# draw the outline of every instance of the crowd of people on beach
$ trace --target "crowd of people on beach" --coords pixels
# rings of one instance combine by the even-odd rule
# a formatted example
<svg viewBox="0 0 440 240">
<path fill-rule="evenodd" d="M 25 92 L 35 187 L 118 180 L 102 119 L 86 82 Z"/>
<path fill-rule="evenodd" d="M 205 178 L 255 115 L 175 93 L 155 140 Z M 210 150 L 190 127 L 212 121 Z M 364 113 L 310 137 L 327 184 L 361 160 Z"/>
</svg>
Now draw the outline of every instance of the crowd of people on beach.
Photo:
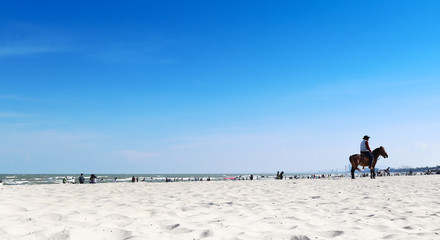
<svg viewBox="0 0 440 240">
<path fill-rule="evenodd" d="M 253 174 L 242 176 L 244 175 L 240 175 L 235 177 L 231 177 L 215 178 L 216 181 L 221 180 L 230 180 L 234 181 L 251 180 L 259 180 L 270 179 L 283 180 L 306 179 L 331 179 L 344 178 L 349 177 L 349 173 L 331 174 L 299 174 L 286 176 L 284 171 L 278 171 L 275 176 L 270 176 L 260 175 L 254 176 Z M 206 177 L 177 177 L 171 178 L 167 177 L 163 178 L 147 177 L 143 177 L 141 181 L 139 177 L 132 176 L 131 181 L 132 183 L 141 182 L 173 182 L 196 181 L 210 181 L 212 180 L 210 176 Z M 76 183 L 83 184 L 87 182 L 91 184 L 95 184 L 99 182 L 112 182 L 107 179 L 105 181 L 103 177 L 99 177 L 94 174 L 91 174 L 87 181 L 83 173 L 82 172 L 77 181 L 75 177 L 68 178 L 67 176 L 63 178 L 62 182 L 65 184 L 68 183 Z M 423 173 L 414 173 L 411 171 L 403 173 L 391 173 L 389 168 L 377 171 L 377 177 L 393 176 L 414 175 L 419 175 L 440 174 L 440 171 L 431 171 Z M 369 177 L 370 173 L 364 172 L 366 173 L 359 173 L 358 177 Z M 119 180 L 116 176 L 113 180 L 113 182 L 131 182 L 126 180 Z M 0 185 L 2 182 L 0 179 Z"/>
<path fill-rule="evenodd" d="M 99 179 L 98 178 L 95 174 L 91 174 L 89 178 L 89 182 L 90 184 L 94 184 L 98 182 L 99 181 L 103 181 L 103 178 Z M 66 176 L 65 176 L 62 181 L 63 181 L 63 184 L 71 183 L 75 184 L 76 183 L 76 179 L 73 177 L 74 178 L 69 178 Z M 78 179 L 79 184 L 83 184 L 87 181 L 86 180 L 83 173 L 82 172 L 78 178 Z"/>
<path fill-rule="evenodd" d="M 316 174 L 284 174 L 284 171 L 278 171 L 277 174 L 253 174 L 233 176 L 221 175 L 216 174 L 209 176 L 199 177 L 201 176 L 181 176 L 177 177 L 163 176 L 158 175 L 154 176 L 128 176 L 124 174 L 121 176 L 103 175 L 99 176 L 92 174 L 86 177 L 82 172 L 79 177 L 69 176 L 62 177 L 58 176 L 9 176 L 5 175 L 3 181 L 0 177 L 0 185 L 45 184 L 49 183 L 82 184 L 110 183 L 129 182 L 135 183 L 140 182 L 169 182 L 214 181 L 232 181 L 255 180 L 271 180 L 269 179 L 282 180 L 311 179 L 337 179 L 350 177 L 349 173 Z M 440 174 L 440 166 L 423 171 L 412 171 L 412 170 L 400 172 L 393 171 L 389 168 L 376 171 L 378 177 L 397 176 L 431 175 Z M 370 177 L 370 172 L 362 172 L 356 173 L 356 177 Z"/>
</svg>

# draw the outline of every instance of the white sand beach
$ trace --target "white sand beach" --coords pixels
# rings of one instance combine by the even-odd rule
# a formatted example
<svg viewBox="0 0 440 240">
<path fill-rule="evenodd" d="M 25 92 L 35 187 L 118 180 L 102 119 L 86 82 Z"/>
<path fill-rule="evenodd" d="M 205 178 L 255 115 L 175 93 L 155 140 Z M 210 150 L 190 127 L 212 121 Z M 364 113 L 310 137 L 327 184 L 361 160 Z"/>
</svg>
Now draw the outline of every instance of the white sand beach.
<svg viewBox="0 0 440 240">
<path fill-rule="evenodd" d="M 319 179 L 281 180 L 144 183 L 69 184 L 10 186 L 0 186 L 0 239 L 91 239 L 95 240 L 108 239 L 282 239 L 440 239 L 440 175 L 406 176 L 380 177 L 374 180 L 368 178 L 348 179 Z"/>
</svg>

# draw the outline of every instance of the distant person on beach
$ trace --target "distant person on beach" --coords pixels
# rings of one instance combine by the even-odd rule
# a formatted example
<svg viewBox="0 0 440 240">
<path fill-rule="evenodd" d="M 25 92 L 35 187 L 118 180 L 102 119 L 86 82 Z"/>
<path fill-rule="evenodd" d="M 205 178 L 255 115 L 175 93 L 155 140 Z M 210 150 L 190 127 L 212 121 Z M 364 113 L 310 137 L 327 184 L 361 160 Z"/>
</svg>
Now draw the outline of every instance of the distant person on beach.
<svg viewBox="0 0 440 240">
<path fill-rule="evenodd" d="M 80 184 L 84 184 L 85 180 L 83 173 L 82 172 L 79 178 L 79 182 Z"/>
<path fill-rule="evenodd" d="M 97 183 L 97 178 L 95 174 L 91 174 L 90 179 L 90 183 Z"/>
<path fill-rule="evenodd" d="M 279 170 L 277 173 L 276 179 L 283 179 L 283 175 L 284 173 L 282 170 L 280 174 Z"/>
<path fill-rule="evenodd" d="M 134 175 L 132 178 L 132 183 L 135 183 L 136 181 L 136 179 Z"/>
<path fill-rule="evenodd" d="M 360 149 L 361 155 L 364 155 L 368 157 L 369 159 L 369 168 L 371 168 L 372 163 L 373 159 L 373 155 L 369 146 L 369 142 L 368 141 L 370 137 L 367 135 L 366 134 L 363 138 L 363 140 L 360 145 Z"/>
</svg>

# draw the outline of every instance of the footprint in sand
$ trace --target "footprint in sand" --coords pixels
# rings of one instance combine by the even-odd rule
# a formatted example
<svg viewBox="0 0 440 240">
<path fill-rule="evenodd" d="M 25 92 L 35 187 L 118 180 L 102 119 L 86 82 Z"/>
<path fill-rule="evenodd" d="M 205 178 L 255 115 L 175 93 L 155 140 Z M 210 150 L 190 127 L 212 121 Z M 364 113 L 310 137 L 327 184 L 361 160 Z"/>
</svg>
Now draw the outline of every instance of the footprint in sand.
<svg viewBox="0 0 440 240">
<path fill-rule="evenodd" d="M 172 230 L 180 226 L 180 224 L 174 224 L 170 225 L 166 227 L 168 231 L 169 230 Z"/>
<path fill-rule="evenodd" d="M 298 235 L 300 236 L 293 236 L 289 239 L 292 240 L 310 240 L 310 238 L 306 236 L 302 235 Z"/>
<path fill-rule="evenodd" d="M 201 238 L 205 238 L 209 237 L 213 235 L 212 231 L 208 230 L 204 230 L 201 234 L 200 236 Z"/>
<path fill-rule="evenodd" d="M 51 237 L 48 239 L 59 240 L 65 240 L 70 239 L 70 232 L 68 230 L 64 230 L 55 234 Z"/>
<path fill-rule="evenodd" d="M 344 234 L 344 231 L 327 231 L 325 232 L 324 232 L 321 234 L 323 237 L 330 238 L 336 237 L 341 235 Z"/>
</svg>

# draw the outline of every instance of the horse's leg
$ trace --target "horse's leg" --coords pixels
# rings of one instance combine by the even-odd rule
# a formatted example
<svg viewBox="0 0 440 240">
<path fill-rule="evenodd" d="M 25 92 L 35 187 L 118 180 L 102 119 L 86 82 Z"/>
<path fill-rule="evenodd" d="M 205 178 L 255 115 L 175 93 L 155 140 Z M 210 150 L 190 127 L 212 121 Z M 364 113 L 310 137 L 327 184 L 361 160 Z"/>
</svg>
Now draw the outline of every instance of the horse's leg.
<svg viewBox="0 0 440 240">
<path fill-rule="evenodd" d="M 352 166 L 351 171 L 351 178 L 354 179 L 355 179 L 354 174 L 354 173 L 356 169 L 355 165 L 356 167 L 355 160 L 354 161 L 353 156 L 350 156 L 349 158 L 349 162 L 350 162 Z"/>
</svg>

